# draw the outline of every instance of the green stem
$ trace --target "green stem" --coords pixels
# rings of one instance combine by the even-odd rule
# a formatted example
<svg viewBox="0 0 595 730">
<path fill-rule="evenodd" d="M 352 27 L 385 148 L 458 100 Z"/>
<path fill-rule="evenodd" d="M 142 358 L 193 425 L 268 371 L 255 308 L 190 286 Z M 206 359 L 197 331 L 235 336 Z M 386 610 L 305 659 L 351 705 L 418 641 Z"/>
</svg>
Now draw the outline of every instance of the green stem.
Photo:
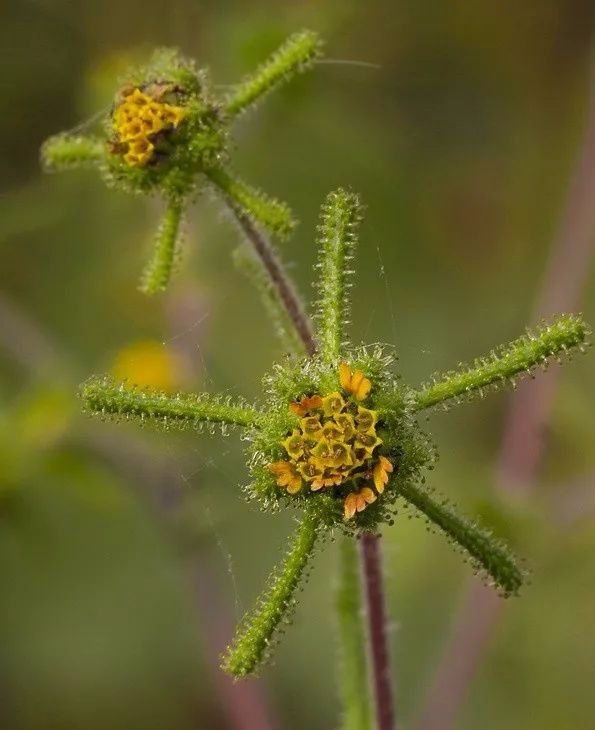
<svg viewBox="0 0 595 730">
<path fill-rule="evenodd" d="M 152 256 L 145 270 L 140 289 L 145 293 L 152 295 L 164 291 L 169 283 L 173 269 L 179 241 L 179 231 L 181 222 L 183 206 L 181 200 L 176 200 L 169 203 L 156 237 Z"/>
<path fill-rule="evenodd" d="M 317 337 L 320 344 L 320 352 L 322 359 L 330 365 L 337 360 L 340 354 L 343 341 L 345 326 L 348 322 L 349 304 L 348 290 L 349 286 L 349 276 L 353 273 L 349 268 L 357 241 L 357 230 L 361 217 L 361 207 L 357 196 L 340 189 L 330 193 L 322 207 L 318 238 L 320 251 L 318 267 L 320 271 L 319 289 L 320 297 L 317 307 Z"/>
<path fill-rule="evenodd" d="M 238 177 L 221 167 L 207 168 L 204 173 L 217 189 L 230 204 L 242 210 L 244 214 L 248 216 L 271 232 L 276 234 L 283 238 L 289 235 L 295 227 L 296 223 L 289 208 L 286 204 L 269 197 L 262 192 L 249 186 Z"/>
<path fill-rule="evenodd" d="M 243 403 L 235 404 L 229 400 L 207 394 L 169 394 L 157 391 L 143 390 L 112 381 L 108 378 L 93 377 L 82 386 L 81 396 L 87 407 L 92 413 L 113 419 L 134 418 L 167 428 L 211 428 L 217 425 L 224 427 L 228 425 L 234 426 L 251 427 L 258 426 L 261 421 L 261 412 Z"/>
<path fill-rule="evenodd" d="M 362 596 L 357 548 L 353 538 L 348 537 L 341 540 L 339 548 L 339 583 L 335 602 L 338 619 L 339 637 L 339 684 L 342 701 L 343 715 L 342 730 L 372 730 L 372 718 L 365 649 L 365 629 L 362 613 Z"/>
<path fill-rule="evenodd" d="M 254 610 L 245 616 L 231 645 L 223 658 L 222 665 L 223 670 L 237 678 L 243 677 L 255 672 L 268 656 L 281 624 L 288 621 L 295 604 L 294 595 L 300 583 L 309 560 L 313 552 L 318 535 L 319 521 L 306 514 L 298 529 L 294 541 L 283 563 L 275 569 L 269 578 L 267 587 L 260 597 Z"/>
<path fill-rule="evenodd" d="M 491 532 L 459 514 L 445 499 L 438 500 L 425 488 L 410 482 L 406 482 L 400 486 L 400 494 L 436 525 L 457 545 L 469 554 L 477 568 L 483 570 L 501 590 L 506 597 L 517 592 L 523 582 L 524 577 L 509 549 L 494 537 Z"/>
<path fill-rule="evenodd" d="M 91 137 L 81 136 L 73 136 L 66 134 L 58 134 L 46 140 L 41 149 L 41 158 L 42 164 L 46 171 L 56 171 L 96 165 L 104 159 L 106 154 L 106 146 L 103 140 Z"/>
<path fill-rule="evenodd" d="M 254 74 L 248 77 L 234 89 L 225 106 L 226 113 L 231 117 L 238 116 L 252 106 L 265 95 L 289 80 L 298 73 L 302 72 L 310 68 L 313 63 L 321 54 L 322 43 L 316 33 L 308 31 L 302 31 L 289 37 L 281 47 L 274 53 L 258 68 Z"/>
<path fill-rule="evenodd" d="M 585 342 L 589 329 L 580 317 L 572 315 L 563 315 L 550 324 L 541 328 L 535 333 L 528 332 L 518 339 L 480 359 L 476 359 L 471 366 L 462 366 L 459 370 L 450 372 L 436 378 L 432 384 L 413 394 L 413 410 L 418 411 L 455 399 L 482 394 L 484 389 L 510 382 L 514 385 L 514 377 L 520 375 L 531 375 L 534 368 L 539 365 L 546 367 L 549 359 L 567 353 L 574 348 L 580 347 Z"/>
</svg>

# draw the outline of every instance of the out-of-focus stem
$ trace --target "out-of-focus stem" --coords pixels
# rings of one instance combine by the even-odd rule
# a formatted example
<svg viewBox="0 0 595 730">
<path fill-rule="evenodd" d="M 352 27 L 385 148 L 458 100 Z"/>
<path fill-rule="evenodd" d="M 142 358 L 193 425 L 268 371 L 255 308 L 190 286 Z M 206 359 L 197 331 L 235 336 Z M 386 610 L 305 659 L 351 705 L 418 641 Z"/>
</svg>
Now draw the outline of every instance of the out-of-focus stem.
<svg viewBox="0 0 595 730">
<path fill-rule="evenodd" d="M 309 355 L 313 355 L 317 351 L 310 321 L 305 312 L 301 301 L 292 282 L 286 273 L 280 260 L 267 238 L 254 224 L 247 215 L 243 214 L 238 208 L 229 203 L 228 204 L 243 233 L 261 260 L 270 278 L 277 290 L 284 306 Z"/>
<path fill-rule="evenodd" d="M 55 378 L 57 374 L 64 371 L 64 362 L 54 345 L 36 323 L 18 306 L 0 292 L 0 346 L 21 366 L 35 376 L 44 379 L 50 377 Z"/>
<path fill-rule="evenodd" d="M 533 320 L 537 321 L 559 311 L 575 311 L 586 283 L 595 239 L 595 116 L 592 110 L 585 133 L 558 233 L 553 244 L 548 265 L 535 307 Z M 459 709 L 464 701 L 472 678 L 492 635 L 503 607 L 501 600 L 489 589 L 474 582 L 454 621 L 452 634 L 427 695 L 416 730 L 448 730 L 452 725 Z M 502 491 L 529 494 L 535 487 L 535 480 L 543 453 L 546 426 L 550 417 L 559 376 L 559 369 L 552 369 L 534 382 L 524 382 L 513 395 L 503 437 L 496 475 L 496 487 Z"/>
</svg>

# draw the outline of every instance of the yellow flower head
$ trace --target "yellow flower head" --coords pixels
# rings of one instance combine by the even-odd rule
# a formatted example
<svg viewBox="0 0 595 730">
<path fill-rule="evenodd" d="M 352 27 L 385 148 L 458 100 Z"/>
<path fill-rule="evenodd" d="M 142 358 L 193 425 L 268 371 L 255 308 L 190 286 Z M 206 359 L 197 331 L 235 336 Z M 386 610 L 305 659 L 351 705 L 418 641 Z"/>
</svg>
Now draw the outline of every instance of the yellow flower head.
<svg viewBox="0 0 595 730">
<path fill-rule="evenodd" d="M 323 395 L 305 395 L 289 405 L 290 411 L 299 417 L 298 427 L 293 429 L 282 443 L 288 459 L 270 464 L 269 468 L 277 477 L 277 484 L 293 495 L 306 488 L 313 492 L 330 489 L 339 490 L 344 499 L 344 516 L 347 521 L 374 502 L 384 490 L 393 467 L 389 459 L 377 453 L 383 442 L 377 431 L 378 413 L 361 403 L 367 399 L 372 388 L 372 382 L 359 370 L 354 371 L 344 362 L 339 369 L 339 380 L 342 392 L 336 391 Z M 359 488 L 355 487 L 361 479 L 369 483 Z"/>
<path fill-rule="evenodd" d="M 115 138 L 110 146 L 113 151 L 122 153 L 124 161 L 131 166 L 145 166 L 154 158 L 156 138 L 160 133 L 167 134 L 177 127 L 187 114 L 184 108 L 161 101 L 161 97 L 169 89 L 168 85 L 157 86 L 149 93 L 136 87 L 128 87 L 120 93 L 122 100 L 116 107 L 112 116 L 112 126 Z"/>
</svg>

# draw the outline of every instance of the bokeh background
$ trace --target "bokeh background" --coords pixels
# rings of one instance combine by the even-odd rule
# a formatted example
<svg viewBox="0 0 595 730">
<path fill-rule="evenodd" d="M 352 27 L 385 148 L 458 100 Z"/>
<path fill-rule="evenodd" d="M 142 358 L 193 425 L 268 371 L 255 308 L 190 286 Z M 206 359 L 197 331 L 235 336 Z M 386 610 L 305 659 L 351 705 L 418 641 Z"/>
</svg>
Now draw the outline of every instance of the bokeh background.
<svg viewBox="0 0 595 730">
<path fill-rule="evenodd" d="M 293 516 L 264 516 L 243 503 L 239 487 L 246 479 L 239 439 L 199 439 L 91 421 L 81 415 L 76 386 L 91 373 L 109 371 L 161 387 L 221 390 L 258 398 L 261 375 L 281 353 L 256 296 L 230 262 L 238 234 L 211 200 L 201 197 L 187 221 L 184 262 L 168 295 L 149 300 L 135 289 L 159 213 L 159 205 L 107 190 L 91 171 L 43 177 L 38 165 L 38 146 L 47 135 L 74 127 L 108 106 L 122 68 L 147 56 L 155 45 L 175 45 L 210 68 L 215 84 L 233 84 L 292 31 L 308 26 L 326 37 L 328 58 L 365 64 L 325 63 L 283 90 L 237 126 L 235 164 L 244 177 L 292 204 L 302 224 L 283 250 L 302 289 L 309 297 L 317 210 L 324 193 L 341 183 L 360 191 L 367 206 L 354 293 L 353 338 L 395 343 L 403 376 L 413 383 L 517 335 L 537 312 L 580 288 L 571 305 L 595 323 L 595 295 L 589 250 L 595 247 L 595 130 L 590 124 L 595 7 L 590 0 L 505 0 L 499 3 L 296 0 L 268 1 L 6 0 L 1 11 L 2 81 L 0 131 L 0 725 L 8 730 L 322 729 L 339 727 L 332 604 L 335 546 L 324 546 L 278 654 L 257 683 L 233 685 L 217 670 L 217 656 L 284 546 Z M 418 520 L 400 519 L 384 536 L 397 706 L 402 728 L 562 730 L 591 727 L 595 703 L 595 579 L 594 418 L 595 380 L 593 358 L 578 357 L 562 371 L 544 437 L 546 447 L 530 489 L 499 490 L 497 471 L 512 395 L 508 392 L 429 419 L 442 456 L 432 483 L 468 510 L 486 515 L 532 567 L 532 584 L 504 606 L 481 640 L 471 635 L 454 659 L 478 658 L 468 673 L 449 665 L 461 696 L 453 716 L 441 712 L 428 724 L 427 704 L 441 659 L 473 588 L 469 568 Z M 543 284 L 554 247 L 553 286 Z"/>
</svg>

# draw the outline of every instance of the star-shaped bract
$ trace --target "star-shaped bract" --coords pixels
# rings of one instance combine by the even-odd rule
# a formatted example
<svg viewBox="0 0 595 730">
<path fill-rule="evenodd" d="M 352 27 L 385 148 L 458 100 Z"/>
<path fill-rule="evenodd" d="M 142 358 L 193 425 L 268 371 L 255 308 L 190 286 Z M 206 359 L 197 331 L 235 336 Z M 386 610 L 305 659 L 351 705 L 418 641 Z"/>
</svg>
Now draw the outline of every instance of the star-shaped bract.
<svg viewBox="0 0 595 730">
<path fill-rule="evenodd" d="M 403 385 L 390 368 L 395 359 L 390 346 L 352 346 L 345 337 L 349 310 L 349 291 L 360 213 L 358 197 L 341 189 L 330 194 L 323 206 L 319 229 L 318 298 L 315 312 L 317 352 L 313 357 L 290 357 L 275 366 L 264 382 L 268 397 L 260 408 L 214 395 L 171 395 L 133 387 L 96 377 L 85 384 L 81 393 L 89 411 L 111 418 L 134 418 L 172 428 L 214 429 L 235 426 L 246 431 L 251 482 L 247 488 L 248 496 L 273 512 L 283 506 L 301 509 L 303 516 L 284 562 L 274 571 L 254 610 L 247 614 L 223 660 L 223 668 L 238 677 L 254 672 L 269 653 L 280 626 L 286 620 L 295 602 L 294 595 L 320 535 L 338 530 L 354 536 L 393 523 L 398 504 L 404 501 L 444 533 L 505 596 L 516 593 L 524 578 L 507 546 L 425 485 L 425 476 L 435 462 L 435 448 L 418 426 L 418 415 L 430 408 L 456 403 L 511 382 L 577 347 L 582 349 L 588 330 L 579 316 L 565 315 L 471 363 L 433 378 L 431 382 L 417 389 Z"/>
<path fill-rule="evenodd" d="M 49 171 L 85 166 L 97 167 L 110 185 L 141 194 L 159 193 L 166 201 L 166 209 L 156 237 L 153 254 L 144 273 L 141 288 L 151 294 L 164 290 L 169 282 L 179 247 L 180 231 L 184 209 L 193 193 L 206 185 L 221 195 L 237 216 L 249 218 L 271 232 L 283 237 L 290 233 L 296 223 L 287 205 L 244 183 L 229 167 L 230 129 L 235 120 L 257 104 L 264 96 L 312 65 L 321 54 L 322 43 L 315 33 L 304 31 L 290 36 L 280 48 L 251 75 L 220 99 L 213 94 L 206 71 L 195 67 L 193 62 L 168 49 L 157 51 L 149 65 L 131 73 L 116 95 L 111 109 L 104 119 L 103 133 L 94 137 L 67 133 L 55 135 L 47 140 L 42 149 L 42 162 Z"/>
</svg>

